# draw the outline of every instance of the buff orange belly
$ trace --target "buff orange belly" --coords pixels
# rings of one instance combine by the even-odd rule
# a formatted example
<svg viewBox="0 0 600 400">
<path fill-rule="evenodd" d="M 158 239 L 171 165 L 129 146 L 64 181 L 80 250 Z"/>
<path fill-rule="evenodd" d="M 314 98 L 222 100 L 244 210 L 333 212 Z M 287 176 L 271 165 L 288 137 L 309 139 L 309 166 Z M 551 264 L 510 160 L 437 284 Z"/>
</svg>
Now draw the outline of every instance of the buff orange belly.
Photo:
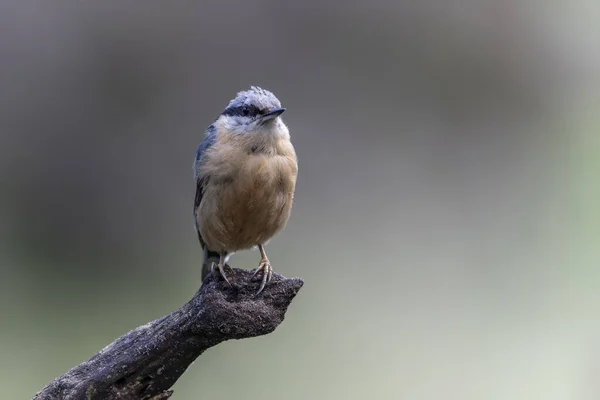
<svg viewBox="0 0 600 400">
<path fill-rule="evenodd" d="M 259 244 L 264 244 L 286 225 L 291 212 L 297 168 L 287 157 L 259 155 L 245 155 L 243 165 L 231 176 L 208 182 L 197 216 L 199 230 L 208 247 L 214 251 L 231 253 L 240 250 L 247 249 Z"/>
</svg>

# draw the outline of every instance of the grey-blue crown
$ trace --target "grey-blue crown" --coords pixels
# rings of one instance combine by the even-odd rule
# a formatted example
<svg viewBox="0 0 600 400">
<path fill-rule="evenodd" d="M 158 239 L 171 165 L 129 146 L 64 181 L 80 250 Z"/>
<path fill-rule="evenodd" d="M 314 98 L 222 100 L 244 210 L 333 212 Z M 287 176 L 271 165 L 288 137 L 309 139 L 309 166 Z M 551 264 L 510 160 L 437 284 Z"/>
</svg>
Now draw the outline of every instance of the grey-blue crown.
<svg viewBox="0 0 600 400">
<path fill-rule="evenodd" d="M 253 106 L 260 110 L 277 108 L 281 107 L 281 103 L 273 93 L 259 87 L 253 86 L 248 90 L 239 92 L 234 99 L 232 99 L 226 109 L 231 109 L 243 106 Z"/>
</svg>

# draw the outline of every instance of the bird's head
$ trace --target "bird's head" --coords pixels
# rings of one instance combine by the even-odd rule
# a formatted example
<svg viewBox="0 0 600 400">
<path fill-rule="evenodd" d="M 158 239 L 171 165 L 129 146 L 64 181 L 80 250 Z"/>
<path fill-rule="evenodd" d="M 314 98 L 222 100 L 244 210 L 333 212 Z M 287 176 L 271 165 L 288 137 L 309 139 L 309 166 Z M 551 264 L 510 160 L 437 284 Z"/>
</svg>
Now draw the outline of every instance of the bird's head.
<svg viewBox="0 0 600 400">
<path fill-rule="evenodd" d="M 228 129 L 237 133 L 250 133 L 256 131 L 263 131 L 276 130 L 283 125 L 279 117 L 285 110 L 275 95 L 271 92 L 258 87 L 253 86 L 248 90 L 239 92 L 218 118 L 216 123 L 224 125 Z"/>
</svg>

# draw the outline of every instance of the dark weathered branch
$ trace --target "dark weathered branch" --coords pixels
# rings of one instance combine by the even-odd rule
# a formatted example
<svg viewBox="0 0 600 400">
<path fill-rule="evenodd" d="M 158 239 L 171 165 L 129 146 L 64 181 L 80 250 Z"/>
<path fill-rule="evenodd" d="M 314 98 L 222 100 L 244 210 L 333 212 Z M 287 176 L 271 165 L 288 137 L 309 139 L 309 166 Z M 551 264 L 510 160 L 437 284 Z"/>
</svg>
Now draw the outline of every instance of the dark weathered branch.
<svg viewBox="0 0 600 400">
<path fill-rule="evenodd" d="M 161 400 L 169 398 L 172 393 L 169 389 L 199 355 L 207 349 L 229 339 L 240 339 L 264 335 L 273 331 L 283 320 L 287 308 L 303 284 L 303 280 L 299 278 L 288 278 L 275 274 L 263 292 L 254 297 L 260 283 L 251 279 L 252 271 L 235 269 L 229 274 L 234 274 L 230 287 L 222 280 L 217 281 L 210 277 L 190 301 L 172 313 L 133 330 L 116 340 L 91 358 L 50 383 L 35 396 L 33 400 L 60 399 L 128 399 Z"/>
</svg>

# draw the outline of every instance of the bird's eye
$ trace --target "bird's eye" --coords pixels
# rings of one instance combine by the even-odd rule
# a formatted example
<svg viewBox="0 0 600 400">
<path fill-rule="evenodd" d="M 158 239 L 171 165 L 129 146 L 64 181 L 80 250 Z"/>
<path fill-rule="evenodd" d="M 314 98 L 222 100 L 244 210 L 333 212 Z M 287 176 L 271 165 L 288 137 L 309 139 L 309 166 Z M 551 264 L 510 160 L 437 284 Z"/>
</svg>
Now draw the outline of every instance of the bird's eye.
<svg viewBox="0 0 600 400">
<path fill-rule="evenodd" d="M 242 113 L 244 116 L 248 116 L 250 112 L 250 111 L 249 107 L 243 107 L 242 112 Z"/>
</svg>

